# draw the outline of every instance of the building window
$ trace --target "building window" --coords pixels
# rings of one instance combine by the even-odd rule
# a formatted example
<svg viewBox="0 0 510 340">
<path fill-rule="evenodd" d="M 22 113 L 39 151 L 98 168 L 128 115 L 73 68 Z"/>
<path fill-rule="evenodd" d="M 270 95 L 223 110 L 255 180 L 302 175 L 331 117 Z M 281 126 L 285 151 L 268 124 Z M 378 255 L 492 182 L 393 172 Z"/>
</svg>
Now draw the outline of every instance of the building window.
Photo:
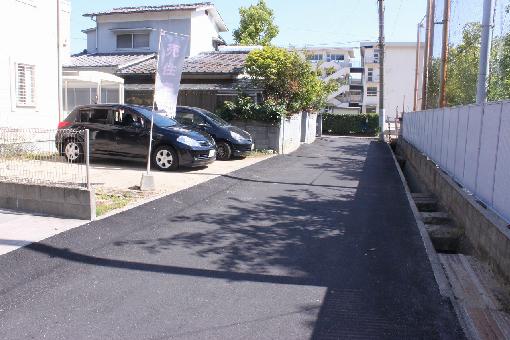
<svg viewBox="0 0 510 340">
<path fill-rule="evenodd" d="M 367 96 L 377 96 L 377 87 L 367 87 Z"/>
<path fill-rule="evenodd" d="M 375 106 L 366 106 L 366 113 L 376 113 L 377 111 L 377 107 Z"/>
<path fill-rule="evenodd" d="M 344 61 L 344 55 L 342 54 L 328 54 L 327 57 L 327 61 Z"/>
<path fill-rule="evenodd" d="M 374 63 L 379 63 L 379 51 L 374 51 L 373 57 Z"/>
<path fill-rule="evenodd" d="M 117 49 L 130 49 L 149 48 L 150 44 L 150 33 L 138 33 L 136 34 L 121 34 L 117 35 Z"/>
<path fill-rule="evenodd" d="M 367 77 L 368 82 L 373 82 L 373 68 L 368 68 Z"/>
<path fill-rule="evenodd" d="M 308 56 L 308 60 L 313 62 L 317 62 L 322 60 L 323 59 L 323 55 L 321 54 L 312 54 Z"/>
<path fill-rule="evenodd" d="M 16 64 L 16 106 L 35 106 L 35 65 L 23 64 Z"/>
</svg>

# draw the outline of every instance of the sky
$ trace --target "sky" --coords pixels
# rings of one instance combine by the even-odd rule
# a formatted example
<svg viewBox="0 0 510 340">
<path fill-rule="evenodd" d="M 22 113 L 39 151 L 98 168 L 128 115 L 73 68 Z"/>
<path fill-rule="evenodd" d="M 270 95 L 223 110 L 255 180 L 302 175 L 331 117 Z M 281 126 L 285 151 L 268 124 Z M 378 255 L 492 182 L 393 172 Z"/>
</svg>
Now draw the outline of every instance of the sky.
<svg viewBox="0 0 510 340">
<path fill-rule="evenodd" d="M 377 0 L 266 0 L 267 5 L 274 11 L 275 23 L 279 26 L 280 34 L 273 40 L 274 44 L 283 47 L 293 46 L 298 47 L 346 46 L 354 47 L 359 46 L 359 41 L 376 41 L 378 37 L 378 23 Z M 200 2 L 201 0 L 190 1 L 180 0 L 71 0 L 72 11 L 71 16 L 71 49 L 73 53 L 81 52 L 86 46 L 86 35 L 80 31 L 95 25 L 90 18 L 82 17 L 84 13 L 111 9 L 116 7 Z M 425 16 L 427 0 L 385 0 L 386 41 L 400 42 L 405 41 L 416 41 L 417 24 Z M 230 31 L 221 34 L 228 44 L 232 42 L 232 33 L 238 26 L 239 20 L 238 7 L 247 7 L 258 2 L 255 0 L 210 0 L 214 3 Z"/>
</svg>

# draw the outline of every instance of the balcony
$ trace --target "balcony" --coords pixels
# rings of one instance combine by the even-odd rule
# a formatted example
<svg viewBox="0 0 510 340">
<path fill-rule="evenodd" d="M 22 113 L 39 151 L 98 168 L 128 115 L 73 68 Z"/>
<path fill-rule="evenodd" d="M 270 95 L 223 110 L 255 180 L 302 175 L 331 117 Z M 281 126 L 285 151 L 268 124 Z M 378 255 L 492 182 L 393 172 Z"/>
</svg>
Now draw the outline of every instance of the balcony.
<svg viewBox="0 0 510 340">
<path fill-rule="evenodd" d="M 366 64 L 379 64 L 379 58 L 368 57 L 367 58 L 366 57 L 364 61 L 365 63 Z"/>
<path fill-rule="evenodd" d="M 342 103 L 362 103 L 363 101 L 363 95 L 358 93 L 354 93 L 346 92 L 335 97 L 335 99 L 341 102 Z"/>
<path fill-rule="evenodd" d="M 349 85 L 354 86 L 362 86 L 363 84 L 362 79 L 355 79 L 351 78 L 349 82 Z"/>
<path fill-rule="evenodd" d="M 354 103 L 361 103 L 363 101 L 363 97 L 360 93 L 359 95 L 357 94 L 352 94 L 348 97 L 350 98 L 349 102 Z"/>
</svg>

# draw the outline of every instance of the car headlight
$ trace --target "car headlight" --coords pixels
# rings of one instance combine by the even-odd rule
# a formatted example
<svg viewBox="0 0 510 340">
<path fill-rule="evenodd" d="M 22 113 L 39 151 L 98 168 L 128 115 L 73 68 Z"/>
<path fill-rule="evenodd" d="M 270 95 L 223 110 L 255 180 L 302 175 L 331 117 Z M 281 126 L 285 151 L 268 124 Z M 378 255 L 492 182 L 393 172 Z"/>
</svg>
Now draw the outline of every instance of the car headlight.
<svg viewBox="0 0 510 340">
<path fill-rule="evenodd" d="M 245 138 L 239 134 L 235 132 L 230 131 L 232 132 L 230 132 L 232 138 L 236 140 L 237 141 L 241 141 L 245 140 Z"/>
<path fill-rule="evenodd" d="M 179 136 L 177 139 L 177 141 L 181 143 L 192 147 L 196 147 L 200 146 L 200 143 L 196 140 L 187 136 Z"/>
</svg>

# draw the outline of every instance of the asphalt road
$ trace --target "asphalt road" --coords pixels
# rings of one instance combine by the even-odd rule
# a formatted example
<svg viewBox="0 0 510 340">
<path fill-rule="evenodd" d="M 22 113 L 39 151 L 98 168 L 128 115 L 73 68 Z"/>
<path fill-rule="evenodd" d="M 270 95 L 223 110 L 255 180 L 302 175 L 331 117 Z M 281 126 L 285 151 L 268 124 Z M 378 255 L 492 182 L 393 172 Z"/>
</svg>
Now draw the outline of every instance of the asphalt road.
<svg viewBox="0 0 510 340">
<path fill-rule="evenodd" d="M 288 156 L 278 156 L 233 173 L 100 221 L 96 221 L 0 257 L 0 339 L 370 339 L 459 339 L 462 334 L 449 302 L 441 297 L 390 153 L 386 145 L 370 140 L 327 137 Z"/>
</svg>

